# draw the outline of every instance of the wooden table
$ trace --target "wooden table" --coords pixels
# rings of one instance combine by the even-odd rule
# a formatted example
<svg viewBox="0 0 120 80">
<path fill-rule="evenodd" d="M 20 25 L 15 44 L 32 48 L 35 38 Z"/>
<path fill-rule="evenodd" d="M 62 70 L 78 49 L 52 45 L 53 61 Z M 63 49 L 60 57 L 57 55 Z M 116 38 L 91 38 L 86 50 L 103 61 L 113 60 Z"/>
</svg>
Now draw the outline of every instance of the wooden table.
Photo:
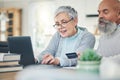
<svg viewBox="0 0 120 80">
<path fill-rule="evenodd" d="M 0 80 L 15 80 L 15 75 L 16 77 L 17 72 L 3 72 L 5 73 L 0 73 Z"/>
</svg>

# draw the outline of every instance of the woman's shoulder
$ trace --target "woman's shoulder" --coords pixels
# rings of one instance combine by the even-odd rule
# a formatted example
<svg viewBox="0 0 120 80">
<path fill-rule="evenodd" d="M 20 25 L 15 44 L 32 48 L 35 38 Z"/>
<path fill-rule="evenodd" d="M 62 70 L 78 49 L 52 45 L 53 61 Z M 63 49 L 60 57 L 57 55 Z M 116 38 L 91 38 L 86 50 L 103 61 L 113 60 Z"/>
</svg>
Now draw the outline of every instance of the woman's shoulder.
<svg viewBox="0 0 120 80">
<path fill-rule="evenodd" d="M 78 30 L 82 31 L 86 31 L 87 29 L 84 27 L 77 26 Z"/>
<path fill-rule="evenodd" d="M 93 37 L 95 36 L 84 27 L 78 27 L 79 31 L 80 31 L 81 35 L 85 37 L 85 36 L 88 37 Z"/>
<path fill-rule="evenodd" d="M 78 25 L 77 29 L 78 27 L 78 30 L 84 34 L 89 34 L 94 35 L 88 31 L 87 28 L 83 27 L 79 27 Z"/>
<path fill-rule="evenodd" d="M 55 38 L 60 38 L 61 37 L 59 33 L 60 32 L 55 32 L 52 37 Z"/>
</svg>

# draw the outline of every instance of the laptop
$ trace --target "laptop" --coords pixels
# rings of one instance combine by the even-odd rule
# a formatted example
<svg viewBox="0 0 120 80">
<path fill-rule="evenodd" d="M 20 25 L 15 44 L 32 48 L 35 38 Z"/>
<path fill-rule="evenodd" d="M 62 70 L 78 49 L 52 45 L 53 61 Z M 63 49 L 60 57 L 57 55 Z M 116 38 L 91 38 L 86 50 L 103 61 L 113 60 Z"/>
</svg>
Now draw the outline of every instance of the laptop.
<svg viewBox="0 0 120 80">
<path fill-rule="evenodd" d="M 12 37 L 14 36 L 9 36 L 8 39 L 8 45 L 10 52 L 10 53 L 14 53 L 21 54 L 21 58 L 19 64 L 23 65 L 23 67 L 25 67 L 29 65 L 35 64 L 35 58 L 34 57 L 32 45 L 30 36 L 21 36 L 17 37 L 19 36 L 15 37 L 16 36 Z"/>
</svg>

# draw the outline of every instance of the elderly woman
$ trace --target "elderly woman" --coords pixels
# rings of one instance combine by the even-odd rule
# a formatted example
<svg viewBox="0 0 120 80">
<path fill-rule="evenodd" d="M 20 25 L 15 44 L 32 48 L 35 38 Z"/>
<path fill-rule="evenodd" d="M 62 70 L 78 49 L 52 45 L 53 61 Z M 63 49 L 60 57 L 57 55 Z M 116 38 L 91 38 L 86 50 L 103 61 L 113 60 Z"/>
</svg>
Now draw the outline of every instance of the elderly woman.
<svg viewBox="0 0 120 80">
<path fill-rule="evenodd" d="M 55 25 L 53 25 L 56 29 L 57 31 L 52 38 L 49 44 L 46 49 L 42 52 L 41 53 L 38 57 L 38 59 L 37 59 L 39 63 L 44 64 L 49 64 L 63 66 L 73 66 L 77 65 L 77 58 L 75 59 L 68 59 L 68 56 L 67 58 L 66 53 L 77 53 L 78 56 L 80 56 L 80 55 L 85 49 L 89 48 L 93 48 L 95 43 L 95 37 L 84 28 L 80 27 L 77 25 L 78 21 L 78 16 L 77 11 L 73 8 L 69 6 L 61 6 L 56 10 L 54 18 L 55 22 Z"/>
</svg>

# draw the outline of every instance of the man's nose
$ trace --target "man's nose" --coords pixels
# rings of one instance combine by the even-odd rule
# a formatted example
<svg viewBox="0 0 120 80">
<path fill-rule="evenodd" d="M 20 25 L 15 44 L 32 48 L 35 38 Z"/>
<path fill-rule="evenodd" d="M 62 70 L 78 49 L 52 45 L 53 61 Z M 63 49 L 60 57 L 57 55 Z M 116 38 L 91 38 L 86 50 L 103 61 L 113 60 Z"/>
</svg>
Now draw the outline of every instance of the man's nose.
<svg viewBox="0 0 120 80">
<path fill-rule="evenodd" d="M 102 18 L 104 17 L 104 14 L 102 12 L 98 14 L 100 15 L 97 17 Z"/>
</svg>

